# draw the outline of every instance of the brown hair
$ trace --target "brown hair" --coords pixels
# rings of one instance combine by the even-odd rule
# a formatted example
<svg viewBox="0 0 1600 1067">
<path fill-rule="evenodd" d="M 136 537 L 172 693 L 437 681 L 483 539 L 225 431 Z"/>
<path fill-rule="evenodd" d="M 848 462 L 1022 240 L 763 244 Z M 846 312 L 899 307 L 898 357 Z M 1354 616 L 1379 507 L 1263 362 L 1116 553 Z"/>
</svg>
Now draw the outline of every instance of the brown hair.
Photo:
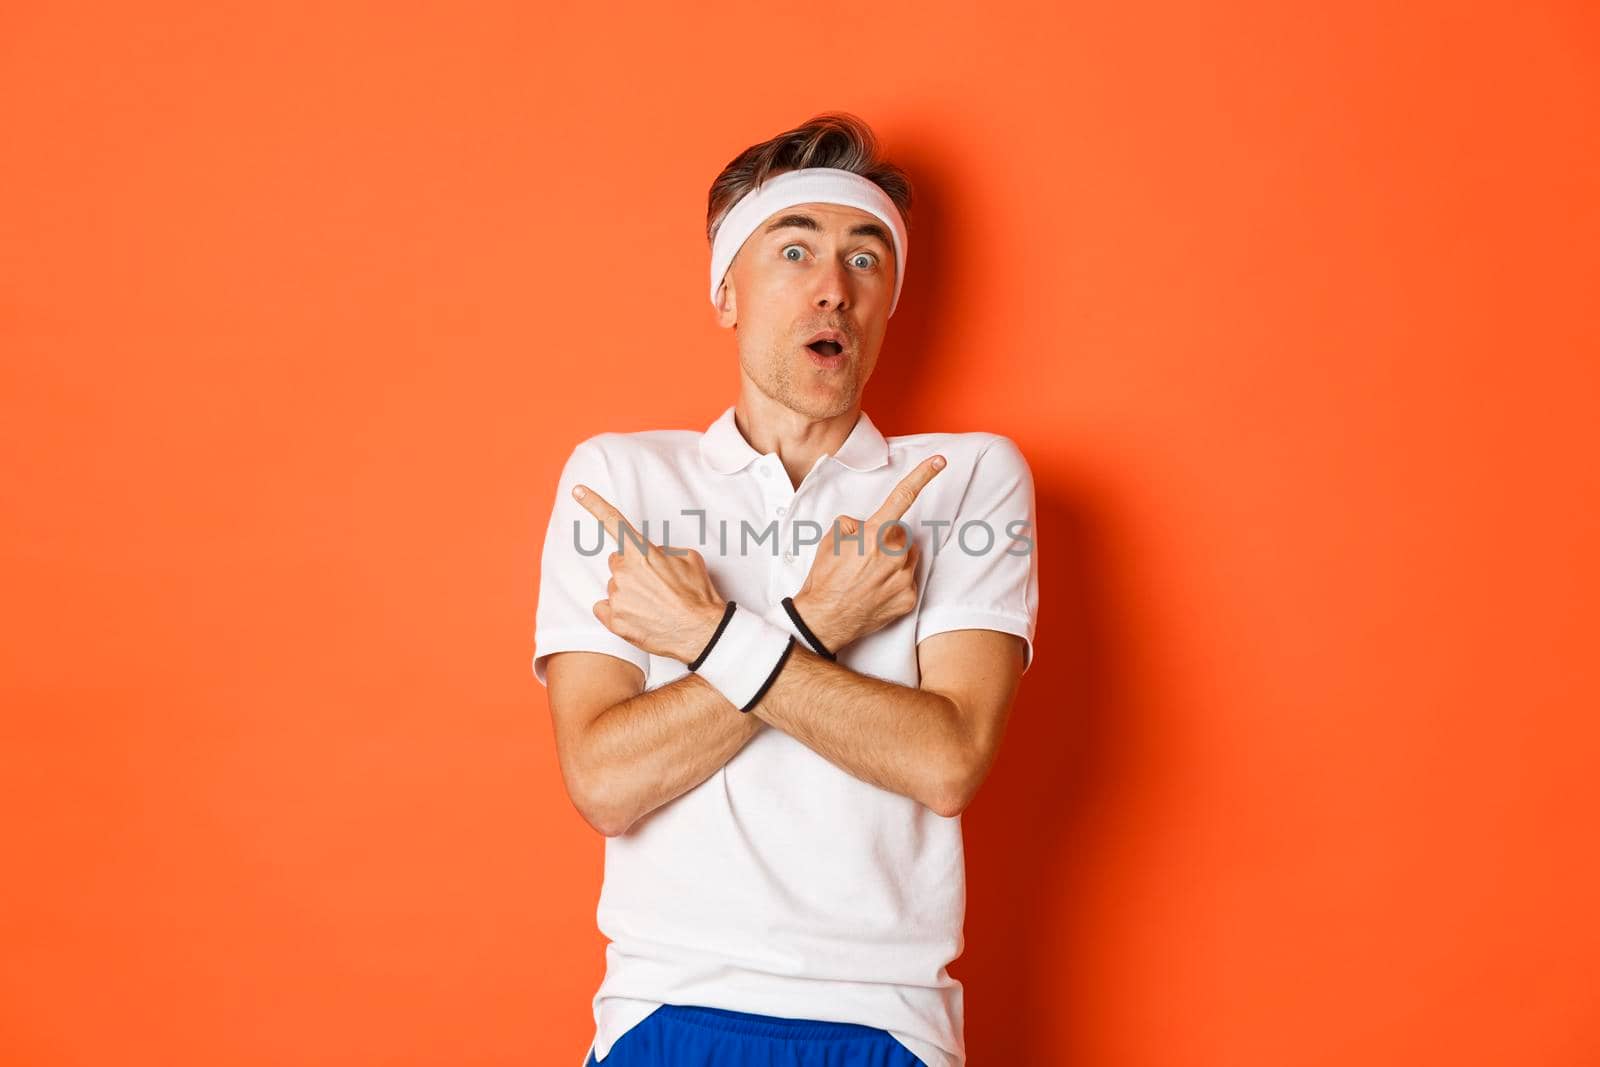
<svg viewBox="0 0 1600 1067">
<path fill-rule="evenodd" d="M 879 145 L 870 127 L 861 119 L 844 111 L 818 114 L 802 125 L 744 150 L 724 167 L 711 186 L 708 197 L 707 238 L 712 241 L 725 213 L 744 196 L 776 173 L 810 167 L 837 168 L 861 175 L 877 184 L 895 204 L 909 229 L 912 188 L 909 178 L 898 166 L 879 157 Z"/>
</svg>

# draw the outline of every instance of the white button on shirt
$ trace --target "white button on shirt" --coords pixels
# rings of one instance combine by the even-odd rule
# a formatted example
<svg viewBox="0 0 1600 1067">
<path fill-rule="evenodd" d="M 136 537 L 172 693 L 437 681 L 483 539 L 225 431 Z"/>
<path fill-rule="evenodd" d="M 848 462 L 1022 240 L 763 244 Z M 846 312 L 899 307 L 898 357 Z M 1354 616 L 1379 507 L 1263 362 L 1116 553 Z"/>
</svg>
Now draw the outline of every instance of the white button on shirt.
<svg viewBox="0 0 1600 1067">
<path fill-rule="evenodd" d="M 964 1065 L 963 986 L 945 970 L 964 945 L 965 877 L 960 819 L 941 816 L 916 801 L 858 779 L 782 731 L 767 726 L 706 781 L 638 820 L 627 833 L 605 839 L 605 871 L 596 920 L 608 943 L 605 976 L 593 1000 L 596 1034 L 590 1050 L 601 1062 L 619 1038 L 663 1003 L 691 1004 L 788 1017 L 859 1023 L 885 1029 L 929 1067 Z M 652 543 L 699 550 L 718 592 L 800 637 L 779 601 L 798 592 L 836 515 L 867 518 L 918 463 L 937 452 L 948 460 L 902 517 L 918 547 L 918 605 L 904 617 L 837 650 L 840 665 L 906 687 L 920 684 L 916 645 L 933 634 L 968 627 L 1021 635 L 1030 667 L 1038 597 L 1034 488 L 1030 470 L 1014 441 L 993 433 L 926 433 L 883 438 L 864 411 L 836 453 L 820 457 L 796 487 L 774 455 L 761 455 L 742 437 L 730 405 L 707 429 L 601 433 L 579 443 L 563 468 L 543 549 L 532 670 L 543 685 L 548 655 L 577 650 L 610 654 L 639 666 L 651 690 L 688 674 L 685 663 L 645 652 L 607 630 L 592 613 L 611 579 L 606 556 L 617 547 L 570 492 L 579 481 L 602 494 Z"/>
</svg>

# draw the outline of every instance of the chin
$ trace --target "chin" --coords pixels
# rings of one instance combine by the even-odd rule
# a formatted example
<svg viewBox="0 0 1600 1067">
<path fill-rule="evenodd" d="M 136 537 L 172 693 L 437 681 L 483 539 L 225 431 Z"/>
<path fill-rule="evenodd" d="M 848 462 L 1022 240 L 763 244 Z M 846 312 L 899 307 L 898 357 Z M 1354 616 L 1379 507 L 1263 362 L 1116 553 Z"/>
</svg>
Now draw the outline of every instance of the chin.
<svg viewBox="0 0 1600 1067">
<path fill-rule="evenodd" d="M 810 397 L 809 410 L 805 413 L 814 418 L 832 418 L 848 412 L 856 403 L 856 395 L 853 390 L 829 390 L 825 392 L 819 392 Z"/>
</svg>

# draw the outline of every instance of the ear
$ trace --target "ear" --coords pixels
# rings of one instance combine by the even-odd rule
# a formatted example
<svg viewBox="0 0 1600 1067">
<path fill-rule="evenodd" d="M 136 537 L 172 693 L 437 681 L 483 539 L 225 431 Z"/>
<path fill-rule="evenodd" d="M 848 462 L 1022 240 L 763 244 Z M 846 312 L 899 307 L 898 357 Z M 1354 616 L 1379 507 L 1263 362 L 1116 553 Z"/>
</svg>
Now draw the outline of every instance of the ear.
<svg viewBox="0 0 1600 1067">
<path fill-rule="evenodd" d="M 735 327 L 737 318 L 736 300 L 730 271 L 718 290 L 718 301 L 715 311 L 718 325 L 724 328 Z"/>
</svg>

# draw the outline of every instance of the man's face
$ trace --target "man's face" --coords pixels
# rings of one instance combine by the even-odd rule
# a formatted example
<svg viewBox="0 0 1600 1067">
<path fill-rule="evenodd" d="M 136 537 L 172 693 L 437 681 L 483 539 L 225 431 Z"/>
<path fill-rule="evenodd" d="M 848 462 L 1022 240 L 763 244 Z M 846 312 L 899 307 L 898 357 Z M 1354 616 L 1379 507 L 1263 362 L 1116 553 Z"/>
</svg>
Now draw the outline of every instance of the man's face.
<svg viewBox="0 0 1600 1067">
<path fill-rule="evenodd" d="M 804 204 L 778 212 L 759 225 L 738 252 L 727 274 L 718 309 L 719 324 L 734 327 L 743 371 L 763 393 L 792 410 L 816 418 L 834 417 L 857 406 L 881 347 L 894 290 L 895 262 L 891 233 L 879 220 L 862 210 L 831 204 Z"/>
</svg>

